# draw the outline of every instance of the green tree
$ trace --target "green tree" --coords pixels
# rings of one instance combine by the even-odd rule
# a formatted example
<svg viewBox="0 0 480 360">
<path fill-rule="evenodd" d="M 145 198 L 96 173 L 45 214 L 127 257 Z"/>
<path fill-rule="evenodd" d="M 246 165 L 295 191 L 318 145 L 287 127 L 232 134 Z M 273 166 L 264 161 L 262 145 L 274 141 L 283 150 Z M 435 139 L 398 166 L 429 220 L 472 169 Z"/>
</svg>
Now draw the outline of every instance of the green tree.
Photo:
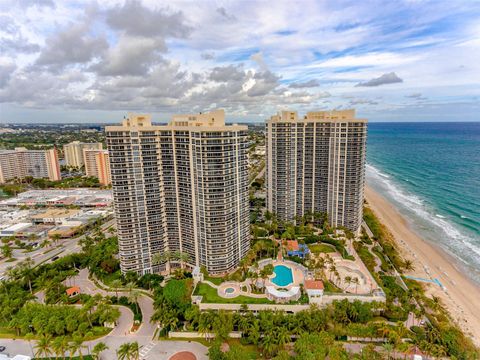
<svg viewBox="0 0 480 360">
<path fill-rule="evenodd" d="M 104 342 L 99 342 L 93 347 L 92 354 L 95 360 L 100 360 L 101 358 L 101 353 L 109 348 L 108 347 Z"/>
<path fill-rule="evenodd" d="M 10 245 L 6 244 L 1 247 L 1 250 L 3 257 L 7 258 L 11 258 L 13 253 L 13 251 Z"/>
<path fill-rule="evenodd" d="M 44 335 L 40 337 L 35 346 L 36 352 L 35 350 L 35 355 L 37 358 L 48 357 L 53 354 L 52 353 L 52 349 L 51 345 L 52 345 L 51 341 L 51 337 Z"/>
</svg>

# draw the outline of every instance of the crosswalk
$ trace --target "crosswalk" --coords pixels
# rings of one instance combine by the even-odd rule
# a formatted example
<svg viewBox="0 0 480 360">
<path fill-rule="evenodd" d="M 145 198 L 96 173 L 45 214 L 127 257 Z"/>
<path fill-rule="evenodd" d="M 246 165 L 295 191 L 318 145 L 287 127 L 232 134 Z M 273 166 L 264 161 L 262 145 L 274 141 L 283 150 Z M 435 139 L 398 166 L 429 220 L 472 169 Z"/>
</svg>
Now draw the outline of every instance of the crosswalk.
<svg viewBox="0 0 480 360">
<path fill-rule="evenodd" d="M 151 342 L 146 345 L 147 346 L 142 347 L 139 353 L 140 357 L 140 359 L 145 360 L 146 357 L 151 350 L 155 347 L 156 343 L 152 342 Z"/>
</svg>

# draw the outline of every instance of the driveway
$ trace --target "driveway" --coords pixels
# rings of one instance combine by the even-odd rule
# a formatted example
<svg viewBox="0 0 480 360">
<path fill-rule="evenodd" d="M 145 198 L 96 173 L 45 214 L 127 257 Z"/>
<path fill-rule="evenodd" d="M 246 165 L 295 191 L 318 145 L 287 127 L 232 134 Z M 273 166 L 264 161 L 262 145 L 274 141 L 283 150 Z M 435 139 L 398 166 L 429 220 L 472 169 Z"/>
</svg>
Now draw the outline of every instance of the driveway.
<svg viewBox="0 0 480 360">
<path fill-rule="evenodd" d="M 145 295 L 141 295 L 138 299 L 138 303 L 141 311 L 143 319 L 142 324 L 135 334 L 138 336 L 145 336 L 152 339 L 155 333 L 157 326 L 149 321 L 154 312 L 153 299 Z M 103 296 L 109 295 L 110 296 L 116 296 L 116 291 L 107 291 L 97 287 L 95 283 L 88 278 L 88 269 L 81 269 L 76 276 L 66 280 L 65 283 L 68 286 L 79 286 L 82 293 L 93 295 L 100 294 Z M 128 296 L 128 291 L 123 290 L 119 290 L 117 294 Z"/>
</svg>

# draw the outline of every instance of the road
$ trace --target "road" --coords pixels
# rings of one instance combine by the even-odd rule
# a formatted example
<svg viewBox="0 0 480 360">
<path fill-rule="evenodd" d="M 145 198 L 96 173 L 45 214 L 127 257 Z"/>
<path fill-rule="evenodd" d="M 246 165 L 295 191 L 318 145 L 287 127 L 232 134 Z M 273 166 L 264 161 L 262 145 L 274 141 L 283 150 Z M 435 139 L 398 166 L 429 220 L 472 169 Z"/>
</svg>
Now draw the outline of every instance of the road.
<svg viewBox="0 0 480 360">
<path fill-rule="evenodd" d="M 30 252 L 24 253 L 24 249 L 15 249 L 13 255 L 18 260 L 10 262 L 3 260 L 0 263 L 0 276 L 4 276 L 4 275 L 8 268 L 13 267 L 22 261 L 29 257 L 33 260 L 35 265 L 38 265 L 49 260 L 55 256 L 63 256 L 80 251 L 81 247 L 78 243 L 87 236 L 92 234 L 91 230 L 90 232 L 75 238 L 62 240 L 60 245 L 55 247 L 43 248 L 39 248 Z M 103 232 L 115 224 L 115 220 L 113 218 L 100 226 Z"/>
<path fill-rule="evenodd" d="M 152 339 L 156 329 L 156 324 L 150 322 L 150 319 L 154 312 L 153 299 L 146 295 L 142 295 L 138 298 L 138 302 L 142 315 L 143 321 L 141 326 L 136 333 L 137 336 L 144 336 L 150 339 Z M 103 296 L 116 296 L 117 292 L 115 291 L 107 291 L 97 287 L 93 281 L 88 278 L 88 269 L 81 269 L 76 276 L 66 280 L 65 283 L 67 286 L 71 286 L 75 285 L 80 287 L 80 292 L 91 295 L 100 294 Z M 128 291 L 119 289 L 118 294 L 128 296 Z M 127 332 L 131 329 L 130 325 Z"/>
</svg>

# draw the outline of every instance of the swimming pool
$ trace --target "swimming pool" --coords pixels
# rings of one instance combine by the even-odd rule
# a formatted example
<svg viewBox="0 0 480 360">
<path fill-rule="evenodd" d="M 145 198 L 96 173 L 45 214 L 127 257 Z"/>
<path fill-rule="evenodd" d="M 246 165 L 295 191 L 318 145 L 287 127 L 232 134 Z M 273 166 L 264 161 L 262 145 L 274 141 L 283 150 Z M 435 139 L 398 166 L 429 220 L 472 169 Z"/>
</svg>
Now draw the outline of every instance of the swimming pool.
<svg viewBox="0 0 480 360">
<path fill-rule="evenodd" d="M 292 283 L 293 281 L 293 275 L 292 271 L 289 267 L 282 265 L 278 265 L 274 267 L 274 269 L 275 277 L 271 280 L 275 285 L 280 286 L 286 286 Z"/>
</svg>

